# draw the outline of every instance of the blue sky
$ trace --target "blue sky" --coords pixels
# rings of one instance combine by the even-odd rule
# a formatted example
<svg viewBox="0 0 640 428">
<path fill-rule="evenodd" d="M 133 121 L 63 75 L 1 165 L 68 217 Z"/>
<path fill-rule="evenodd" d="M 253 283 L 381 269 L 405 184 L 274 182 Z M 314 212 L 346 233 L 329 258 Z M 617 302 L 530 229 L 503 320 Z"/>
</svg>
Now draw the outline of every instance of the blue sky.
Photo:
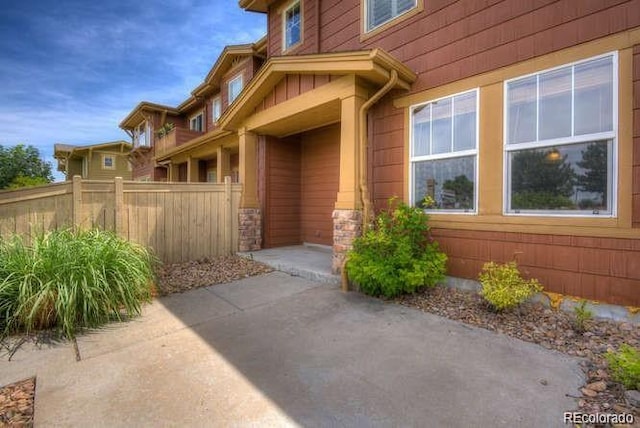
<svg viewBox="0 0 640 428">
<path fill-rule="evenodd" d="M 0 20 L 0 145 L 7 146 L 23 143 L 36 146 L 45 159 L 53 162 L 53 144 L 57 142 L 81 145 L 129 138 L 117 125 L 142 100 L 175 106 L 187 98 L 191 90 L 201 83 L 225 45 L 256 41 L 266 33 L 265 15 L 242 11 L 235 0 L 112 0 L 98 1 L 76 0 L 18 0 L 4 3 Z"/>
</svg>

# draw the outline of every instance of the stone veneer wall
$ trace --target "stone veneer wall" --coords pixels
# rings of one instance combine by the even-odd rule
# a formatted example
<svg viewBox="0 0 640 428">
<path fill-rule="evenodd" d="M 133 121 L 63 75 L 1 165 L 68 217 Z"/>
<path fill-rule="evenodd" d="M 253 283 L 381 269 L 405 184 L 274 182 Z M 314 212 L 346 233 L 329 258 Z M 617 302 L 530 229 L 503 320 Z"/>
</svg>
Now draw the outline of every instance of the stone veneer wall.
<svg viewBox="0 0 640 428">
<path fill-rule="evenodd" d="M 239 251 L 242 252 L 260 250 L 262 245 L 262 238 L 261 234 L 262 228 L 262 221 L 260 209 L 254 208 L 241 208 L 239 211 Z"/>
<path fill-rule="evenodd" d="M 353 240 L 362 233 L 362 211 L 358 210 L 334 210 L 332 215 L 334 227 L 333 236 L 333 248 L 332 271 L 335 275 L 341 273 L 341 269 L 347 253 L 352 247 Z"/>
</svg>

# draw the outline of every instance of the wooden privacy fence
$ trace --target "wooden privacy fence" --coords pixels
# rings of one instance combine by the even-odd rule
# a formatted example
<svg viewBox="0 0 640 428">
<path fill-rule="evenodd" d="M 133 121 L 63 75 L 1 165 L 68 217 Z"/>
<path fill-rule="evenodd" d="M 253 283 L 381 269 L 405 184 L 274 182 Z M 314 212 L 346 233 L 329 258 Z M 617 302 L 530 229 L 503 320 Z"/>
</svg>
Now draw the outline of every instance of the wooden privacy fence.
<svg viewBox="0 0 640 428">
<path fill-rule="evenodd" d="M 29 239 L 35 234 L 65 227 L 99 228 L 114 231 L 123 237 L 151 248 L 162 261 L 170 263 L 193 260 L 234 253 L 238 245 L 238 209 L 242 185 L 231 184 L 230 177 L 226 177 L 224 184 L 199 183 L 169 183 L 124 181 L 120 178 L 110 181 L 84 180 L 77 176 L 70 182 L 60 183 L 20 190 L 0 192 L 0 236 L 5 237 L 17 234 Z"/>
</svg>

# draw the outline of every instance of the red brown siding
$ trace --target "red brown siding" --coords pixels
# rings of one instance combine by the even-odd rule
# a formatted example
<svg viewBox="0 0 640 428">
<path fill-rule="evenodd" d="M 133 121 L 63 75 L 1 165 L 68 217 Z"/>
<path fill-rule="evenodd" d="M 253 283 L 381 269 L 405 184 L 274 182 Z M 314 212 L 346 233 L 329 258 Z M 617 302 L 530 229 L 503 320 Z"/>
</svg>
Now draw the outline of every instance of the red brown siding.
<svg viewBox="0 0 640 428">
<path fill-rule="evenodd" d="M 624 305 L 640 306 L 640 241 L 628 239 L 597 238 L 516 233 L 471 231 L 442 229 L 433 229 L 432 234 L 449 257 L 447 274 L 458 277 L 476 279 L 485 261 L 505 262 L 513 259 L 515 255 L 521 269 L 526 276 L 538 279 L 548 291 Z"/>
<path fill-rule="evenodd" d="M 335 205 L 339 183 L 340 128 L 337 124 L 306 133 L 301 136 L 302 145 L 301 172 L 302 177 L 301 212 L 301 237 L 303 242 L 331 245 L 333 244 L 333 225 L 332 214 Z"/>
</svg>

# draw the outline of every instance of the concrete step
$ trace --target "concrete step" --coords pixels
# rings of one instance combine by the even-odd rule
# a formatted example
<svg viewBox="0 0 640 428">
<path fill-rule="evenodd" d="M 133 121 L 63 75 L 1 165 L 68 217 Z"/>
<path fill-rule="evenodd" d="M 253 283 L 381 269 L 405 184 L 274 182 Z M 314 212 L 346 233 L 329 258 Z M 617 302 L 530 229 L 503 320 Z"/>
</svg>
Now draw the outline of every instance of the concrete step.
<svg viewBox="0 0 640 428">
<path fill-rule="evenodd" d="M 333 275 L 331 271 L 332 263 L 332 247 L 310 244 L 303 245 L 273 248 L 250 252 L 246 252 L 238 253 L 238 255 L 258 261 L 290 275 L 307 279 L 312 281 L 334 285 L 339 285 L 341 281 L 340 275 Z"/>
</svg>

